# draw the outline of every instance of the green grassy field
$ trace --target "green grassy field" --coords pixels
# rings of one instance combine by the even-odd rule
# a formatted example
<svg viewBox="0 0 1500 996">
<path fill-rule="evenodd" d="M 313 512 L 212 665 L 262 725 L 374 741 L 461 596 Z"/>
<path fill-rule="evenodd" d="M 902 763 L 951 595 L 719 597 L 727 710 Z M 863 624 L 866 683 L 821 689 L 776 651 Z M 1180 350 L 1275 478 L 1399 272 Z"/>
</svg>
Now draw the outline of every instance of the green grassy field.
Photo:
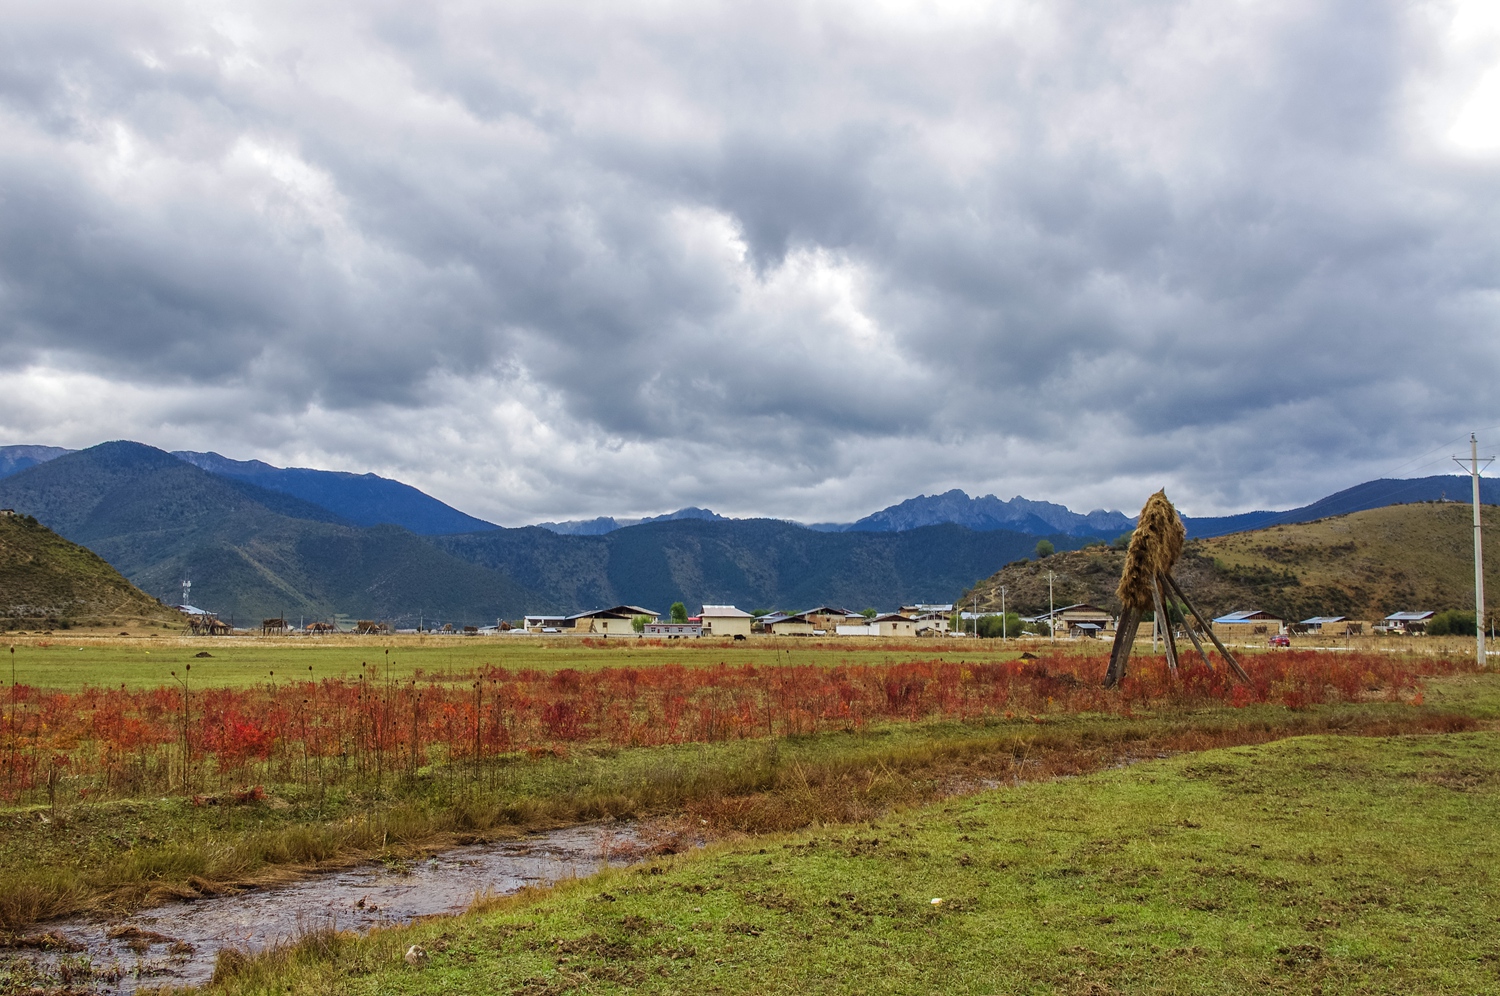
<svg viewBox="0 0 1500 996">
<path fill-rule="evenodd" d="M 360 939 L 323 937 L 243 967 L 221 990 L 235 993 L 607 993 L 611 992 L 832 993 L 1479 993 L 1500 991 L 1499 899 L 1492 881 L 1500 849 L 1500 735 L 1478 732 L 1414 737 L 1310 737 L 1180 756 L 1074 779 L 1013 787 L 899 812 L 863 825 L 824 828 L 730 844 L 492 905 L 493 909 Z M 409 968 L 400 956 L 414 942 L 432 954 L 426 967 Z"/>
<path fill-rule="evenodd" d="M 588 648 L 577 638 L 401 636 L 381 640 L 344 637 L 321 639 L 193 638 L 168 635 L 138 638 L 94 637 L 56 633 L 51 636 L 10 641 L 1 669 L 13 662 L 17 681 L 38 687 L 73 691 L 88 685 L 140 688 L 171 684 L 170 672 L 190 663 L 195 687 L 263 684 L 274 674 L 285 678 L 324 678 L 359 675 L 361 662 L 384 668 L 388 658 L 393 678 L 404 678 L 419 670 L 429 674 L 463 674 L 488 663 L 510 669 L 556 670 L 677 663 L 696 665 L 881 663 L 940 658 L 973 661 L 1003 660 L 1046 645 L 1046 641 L 935 640 L 913 641 L 846 640 L 836 644 L 794 639 L 759 638 L 738 643 L 723 641 L 683 641 L 659 646 L 628 639 Z M 1106 644 L 1066 648 L 1069 652 L 1108 653 Z M 9 680 L 10 673 L 0 670 L 0 680 Z"/>
<path fill-rule="evenodd" d="M 1122 714 L 987 715 L 966 722 L 922 720 L 796 736 L 647 747 L 590 744 L 493 758 L 482 770 L 439 765 L 381 783 L 322 790 L 309 779 L 265 786 L 269 798 L 249 805 L 196 806 L 190 798 L 138 798 L 0 810 L 0 938 L 52 916 L 89 911 L 114 913 L 366 859 L 392 857 L 601 817 L 646 818 L 665 833 L 688 826 L 716 843 L 648 866 L 494 902 L 470 915 L 359 938 L 313 935 L 298 947 L 225 965 L 219 988 L 241 993 L 948 992 L 999 993 L 1500 992 L 1500 899 L 1489 894 L 1500 804 L 1499 673 L 1427 679 L 1420 694 L 1300 707 L 1143 704 Z M 878 662 L 940 657 L 974 661 L 1025 649 L 970 642 L 813 645 L 803 641 L 586 647 L 579 642 L 428 637 L 329 641 L 126 639 L 73 640 L 60 636 L 17 644 L 17 679 L 43 687 L 162 683 L 162 672 L 193 662 L 195 682 L 244 685 L 283 675 L 351 673 L 391 651 L 393 671 L 464 672 L 482 663 L 545 670 L 613 665 Z M 414 970 L 399 957 L 414 942 L 432 950 L 431 963 Z"/>
</svg>

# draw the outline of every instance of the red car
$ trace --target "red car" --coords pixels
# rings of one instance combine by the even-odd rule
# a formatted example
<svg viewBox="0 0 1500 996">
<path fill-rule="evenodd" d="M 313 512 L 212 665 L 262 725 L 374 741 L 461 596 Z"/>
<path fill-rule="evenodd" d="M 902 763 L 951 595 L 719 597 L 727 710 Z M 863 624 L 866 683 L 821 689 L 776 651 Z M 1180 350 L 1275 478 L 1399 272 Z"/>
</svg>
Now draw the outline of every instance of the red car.
<svg viewBox="0 0 1500 996">
<path fill-rule="evenodd" d="M 1269 646 L 1274 647 L 1290 647 L 1291 643 L 1289 636 L 1281 634 L 1270 637 L 1269 642 Z"/>
</svg>

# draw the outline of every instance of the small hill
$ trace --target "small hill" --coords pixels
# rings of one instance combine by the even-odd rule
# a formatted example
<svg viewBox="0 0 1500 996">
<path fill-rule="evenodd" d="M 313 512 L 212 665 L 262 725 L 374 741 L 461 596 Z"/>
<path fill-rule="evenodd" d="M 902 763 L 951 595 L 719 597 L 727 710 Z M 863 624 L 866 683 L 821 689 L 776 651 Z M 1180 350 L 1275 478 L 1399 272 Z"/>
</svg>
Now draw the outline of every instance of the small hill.
<svg viewBox="0 0 1500 996">
<path fill-rule="evenodd" d="M 1202 611 L 1215 615 L 1256 607 L 1290 620 L 1336 614 L 1369 621 L 1402 609 L 1472 608 L 1473 586 L 1471 506 L 1453 501 L 1388 506 L 1324 519 L 1189 542 L 1174 575 Z M 1047 611 L 1047 572 L 1052 572 L 1055 604 L 1090 602 L 1117 612 L 1120 606 L 1114 592 L 1123 564 L 1123 551 L 1099 547 L 1057 554 L 1044 561 L 1012 563 L 965 594 L 966 605 L 978 593 L 981 610 L 999 610 L 1003 584 L 1008 608 L 1028 615 Z M 1494 524 L 1485 541 L 1486 590 L 1500 593 L 1500 509 L 1486 505 L 1485 520 Z"/>
<path fill-rule="evenodd" d="M 86 548 L 66 540 L 26 515 L 0 515 L 0 617 L 8 627 L 72 624 L 113 626 L 149 622 L 174 624 L 181 621 L 177 614 L 134 586 L 104 560 Z"/>
</svg>

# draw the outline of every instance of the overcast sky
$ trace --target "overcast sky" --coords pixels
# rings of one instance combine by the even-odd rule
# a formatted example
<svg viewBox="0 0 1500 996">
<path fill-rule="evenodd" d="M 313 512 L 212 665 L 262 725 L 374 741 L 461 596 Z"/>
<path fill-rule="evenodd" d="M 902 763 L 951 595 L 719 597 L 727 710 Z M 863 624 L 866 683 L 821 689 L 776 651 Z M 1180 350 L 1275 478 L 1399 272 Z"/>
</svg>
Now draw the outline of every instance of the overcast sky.
<svg viewBox="0 0 1500 996">
<path fill-rule="evenodd" d="M 1351 0 L 934 2 L 572 3 L 2 2 L 0 22 L 0 442 L 85 446 L 111 438 L 399 478 L 500 524 L 707 506 L 727 514 L 846 521 L 912 495 L 955 488 L 1133 511 L 1160 485 L 1191 515 L 1295 505 L 1372 477 L 1446 473 L 1454 438 L 1480 428 L 1500 442 L 1500 5 Z"/>
</svg>

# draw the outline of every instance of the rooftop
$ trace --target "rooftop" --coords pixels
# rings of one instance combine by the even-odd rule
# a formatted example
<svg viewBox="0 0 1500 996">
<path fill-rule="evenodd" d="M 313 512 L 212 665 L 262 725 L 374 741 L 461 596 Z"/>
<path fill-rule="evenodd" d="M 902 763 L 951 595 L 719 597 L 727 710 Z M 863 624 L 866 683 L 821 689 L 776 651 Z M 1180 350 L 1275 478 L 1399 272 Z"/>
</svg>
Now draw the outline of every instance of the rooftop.
<svg viewBox="0 0 1500 996">
<path fill-rule="evenodd" d="M 1213 622 L 1226 624 L 1253 621 L 1259 619 L 1271 619 L 1270 615 L 1259 609 L 1252 609 L 1234 612 L 1214 619 Z"/>
</svg>

